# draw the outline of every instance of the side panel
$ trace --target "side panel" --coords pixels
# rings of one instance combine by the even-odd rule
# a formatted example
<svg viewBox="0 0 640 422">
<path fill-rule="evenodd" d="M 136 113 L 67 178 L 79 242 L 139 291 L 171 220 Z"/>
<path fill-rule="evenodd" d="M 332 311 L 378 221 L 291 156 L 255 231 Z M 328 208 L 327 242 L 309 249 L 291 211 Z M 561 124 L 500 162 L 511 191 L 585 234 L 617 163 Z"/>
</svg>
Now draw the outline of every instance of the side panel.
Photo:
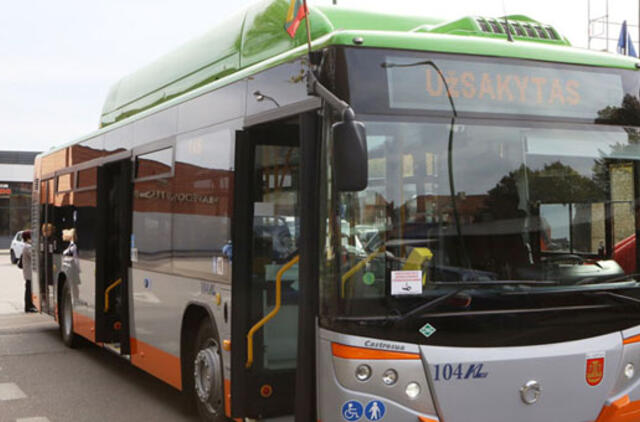
<svg viewBox="0 0 640 422">
<path fill-rule="evenodd" d="M 161 139 L 173 136 L 177 133 L 178 109 L 176 106 L 169 109 L 164 110 L 137 121 L 133 125 L 133 147 L 140 146 Z"/>
<path fill-rule="evenodd" d="M 181 390 L 180 346 L 182 318 L 189 303 L 204 304 L 214 316 L 221 340 L 230 338 L 230 308 L 231 251 L 230 238 L 232 203 L 235 130 L 241 126 L 243 120 L 237 119 L 221 124 L 207 127 L 178 135 L 173 144 L 173 176 L 161 177 L 150 180 L 142 179 L 134 182 L 133 206 L 133 227 L 131 249 L 132 264 L 131 279 L 131 362 L 135 365 Z M 187 127 L 203 124 L 202 109 L 194 109 L 201 115 L 188 117 L 189 107 L 185 104 L 181 113 Z M 138 172 L 145 171 L 146 161 L 146 152 L 137 162 Z M 229 352 L 223 351 L 226 380 L 230 376 L 228 368 Z M 235 115 L 240 115 L 243 110 L 235 109 Z"/>
<path fill-rule="evenodd" d="M 224 307 L 230 303 L 230 288 L 220 283 L 214 283 L 143 270 L 132 269 L 132 294 L 135 312 L 131 312 L 132 321 L 131 356 L 131 363 L 178 389 L 182 389 L 180 358 L 180 341 L 182 317 L 189 303 L 206 304 L 214 316 L 221 338 L 230 338 L 230 321 L 224 321 Z M 220 304 L 217 304 L 216 294 L 220 293 Z M 225 362 L 229 358 L 222 355 Z"/>
<path fill-rule="evenodd" d="M 97 193 L 95 188 L 80 192 L 74 192 L 74 216 L 77 239 L 77 256 L 74 266 L 67 271 L 68 277 L 73 283 L 74 332 L 91 341 L 95 341 L 95 322 L 96 250 L 97 237 L 96 228 L 98 226 Z M 80 172 L 82 184 L 95 186 L 97 182 L 97 170 L 93 168 Z"/>
</svg>

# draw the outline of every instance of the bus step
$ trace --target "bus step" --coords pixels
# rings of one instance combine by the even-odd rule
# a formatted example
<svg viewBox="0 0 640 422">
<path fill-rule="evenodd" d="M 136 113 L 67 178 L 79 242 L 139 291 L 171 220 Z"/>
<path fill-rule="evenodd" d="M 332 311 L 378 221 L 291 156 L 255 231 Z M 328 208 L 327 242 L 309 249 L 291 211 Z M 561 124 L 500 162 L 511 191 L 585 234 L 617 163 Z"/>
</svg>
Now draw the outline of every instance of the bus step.
<svg viewBox="0 0 640 422">
<path fill-rule="evenodd" d="M 103 346 L 105 349 L 113 353 L 126 359 L 130 359 L 130 355 L 123 355 L 121 354 L 121 350 L 120 343 L 104 343 Z"/>
</svg>

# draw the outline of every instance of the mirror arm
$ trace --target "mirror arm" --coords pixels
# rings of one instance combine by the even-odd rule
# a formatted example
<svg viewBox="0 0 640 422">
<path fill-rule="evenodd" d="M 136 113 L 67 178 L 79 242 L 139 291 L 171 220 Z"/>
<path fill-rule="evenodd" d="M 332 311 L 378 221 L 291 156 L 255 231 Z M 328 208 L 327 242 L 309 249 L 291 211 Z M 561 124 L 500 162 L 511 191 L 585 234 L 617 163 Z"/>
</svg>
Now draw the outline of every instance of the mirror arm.
<svg viewBox="0 0 640 422">
<path fill-rule="evenodd" d="M 307 71 L 307 90 L 309 95 L 317 95 L 328 103 L 341 114 L 343 120 L 355 120 L 355 113 L 349 104 L 339 98 L 319 81 L 313 71 Z"/>
</svg>

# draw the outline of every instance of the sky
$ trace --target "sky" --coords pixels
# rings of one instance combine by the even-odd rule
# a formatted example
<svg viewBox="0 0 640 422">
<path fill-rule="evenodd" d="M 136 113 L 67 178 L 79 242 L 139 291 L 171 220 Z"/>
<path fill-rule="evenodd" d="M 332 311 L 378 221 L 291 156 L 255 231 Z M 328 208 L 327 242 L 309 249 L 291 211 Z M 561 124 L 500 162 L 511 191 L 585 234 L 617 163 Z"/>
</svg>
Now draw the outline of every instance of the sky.
<svg viewBox="0 0 640 422">
<path fill-rule="evenodd" d="M 2 6 L 0 17 L 0 150 L 25 150 L 42 151 L 95 131 L 98 127 L 100 113 L 109 88 L 121 78 L 186 42 L 206 32 L 230 15 L 252 3 L 248 0 L 60 0 L 24 0 L 18 1 L 0 0 Z M 339 7 L 359 8 L 383 12 L 442 17 L 450 20 L 467 15 L 500 16 L 506 14 L 524 14 L 553 25 L 576 46 L 587 48 L 588 18 L 588 0 L 447 0 L 337 0 Z M 609 6 L 610 21 L 626 19 L 635 26 L 638 21 L 638 0 L 611 0 Z M 605 15 L 606 0 L 591 0 L 592 17 Z M 310 4 L 331 4 L 331 0 L 309 0 Z M 611 26 L 611 36 L 615 38 L 620 28 Z M 631 29 L 632 37 L 637 46 L 637 29 Z M 605 47 L 602 43 L 592 46 L 599 49 Z M 616 49 L 613 41 L 609 50 Z"/>
</svg>

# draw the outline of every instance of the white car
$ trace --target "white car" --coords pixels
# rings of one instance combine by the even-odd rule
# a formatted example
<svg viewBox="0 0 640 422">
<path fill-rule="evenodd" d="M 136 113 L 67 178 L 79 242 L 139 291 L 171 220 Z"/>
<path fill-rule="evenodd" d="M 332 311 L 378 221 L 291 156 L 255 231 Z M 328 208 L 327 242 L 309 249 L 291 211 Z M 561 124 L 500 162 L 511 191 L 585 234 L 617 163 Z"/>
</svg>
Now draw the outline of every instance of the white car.
<svg viewBox="0 0 640 422">
<path fill-rule="evenodd" d="M 10 258 L 12 264 L 16 264 L 19 260 L 21 258 L 24 247 L 23 231 L 18 231 L 14 237 L 11 242 L 10 249 Z"/>
</svg>

